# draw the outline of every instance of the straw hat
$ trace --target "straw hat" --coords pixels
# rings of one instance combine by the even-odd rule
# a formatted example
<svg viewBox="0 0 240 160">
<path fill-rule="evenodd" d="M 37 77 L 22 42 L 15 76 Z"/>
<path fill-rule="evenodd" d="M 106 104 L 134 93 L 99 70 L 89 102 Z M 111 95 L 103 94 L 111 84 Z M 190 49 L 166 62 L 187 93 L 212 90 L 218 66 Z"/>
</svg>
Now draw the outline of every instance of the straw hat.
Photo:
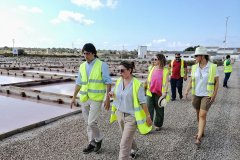
<svg viewBox="0 0 240 160">
<path fill-rule="evenodd" d="M 158 101 L 158 106 L 159 108 L 166 107 L 167 103 L 167 101 L 164 95 L 164 97 L 161 96 Z"/>
<path fill-rule="evenodd" d="M 199 46 L 201 47 L 197 47 L 195 51 L 194 56 L 199 55 L 208 55 L 209 56 L 208 52 L 207 54 L 207 49 L 205 47 Z"/>
</svg>

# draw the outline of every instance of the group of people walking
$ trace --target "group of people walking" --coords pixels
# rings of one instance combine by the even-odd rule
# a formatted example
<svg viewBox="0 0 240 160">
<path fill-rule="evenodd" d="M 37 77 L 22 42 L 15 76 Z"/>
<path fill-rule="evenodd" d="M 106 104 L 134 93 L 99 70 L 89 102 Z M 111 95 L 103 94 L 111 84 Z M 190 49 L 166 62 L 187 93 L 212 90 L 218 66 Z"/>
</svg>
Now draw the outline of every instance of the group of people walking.
<svg viewBox="0 0 240 160">
<path fill-rule="evenodd" d="M 181 55 L 177 53 L 174 60 L 166 67 L 166 57 L 162 54 L 158 54 L 154 56 L 152 65 L 149 68 L 148 78 L 143 85 L 138 79 L 133 76 L 134 62 L 123 61 L 119 63 L 118 71 L 121 76 L 116 82 L 114 88 L 110 88 L 112 83 L 107 64 L 98 59 L 96 48 L 93 44 L 88 43 L 83 46 L 82 51 L 86 61 L 80 65 L 74 93 L 71 102 L 71 109 L 75 102 L 76 97 L 79 91 L 83 116 L 87 124 L 87 131 L 89 144 L 83 151 L 84 154 L 100 151 L 103 138 L 97 124 L 97 119 L 100 114 L 102 104 L 104 104 L 106 110 L 110 110 L 110 98 L 113 99 L 111 110 L 110 124 L 117 120 L 122 136 L 120 144 L 119 159 L 124 160 L 135 157 L 138 150 L 134 137 L 137 129 L 142 134 L 147 134 L 153 130 L 160 131 L 164 121 L 164 107 L 169 100 L 176 101 L 176 90 L 178 90 L 179 98 L 183 99 L 183 80 L 187 81 L 187 65 L 185 61 L 181 59 Z M 206 124 L 206 119 L 207 113 L 217 94 L 219 82 L 218 66 L 209 61 L 209 56 L 205 47 L 197 47 L 195 53 L 196 64 L 192 65 L 191 76 L 184 95 L 186 99 L 191 88 L 192 90 L 192 104 L 196 111 L 197 115 L 198 131 L 195 136 L 195 144 L 200 145 L 201 139 L 204 135 L 204 131 Z M 227 87 L 227 81 L 230 75 L 228 73 L 223 85 Z M 169 89 L 170 91 L 169 82 L 170 80 L 172 94 L 170 98 Z M 230 71 L 230 69 L 225 70 Z"/>
</svg>

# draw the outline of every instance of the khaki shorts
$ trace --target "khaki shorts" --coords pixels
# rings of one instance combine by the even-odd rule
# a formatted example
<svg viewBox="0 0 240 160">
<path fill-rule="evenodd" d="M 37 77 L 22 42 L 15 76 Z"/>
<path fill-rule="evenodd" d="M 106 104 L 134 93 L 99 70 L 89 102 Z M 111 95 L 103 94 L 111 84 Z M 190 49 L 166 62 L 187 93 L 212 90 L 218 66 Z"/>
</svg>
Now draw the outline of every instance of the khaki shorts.
<svg viewBox="0 0 240 160">
<path fill-rule="evenodd" d="M 198 110 L 202 109 L 203 110 L 208 111 L 211 105 L 210 100 L 211 99 L 207 97 L 209 96 L 199 96 L 193 95 L 192 100 L 192 104 L 194 108 Z"/>
</svg>

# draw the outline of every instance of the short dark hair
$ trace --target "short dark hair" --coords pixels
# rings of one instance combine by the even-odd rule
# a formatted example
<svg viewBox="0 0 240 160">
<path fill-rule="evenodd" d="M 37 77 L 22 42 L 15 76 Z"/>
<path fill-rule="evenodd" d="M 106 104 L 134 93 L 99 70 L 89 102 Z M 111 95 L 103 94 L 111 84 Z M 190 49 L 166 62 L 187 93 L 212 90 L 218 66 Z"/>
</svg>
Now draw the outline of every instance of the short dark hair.
<svg viewBox="0 0 240 160">
<path fill-rule="evenodd" d="M 131 69 L 131 73 L 133 73 L 133 68 L 134 70 L 135 66 L 134 62 L 124 61 L 123 61 L 119 63 L 121 64 L 119 65 L 123 65 L 127 70 Z"/>
<path fill-rule="evenodd" d="M 175 56 L 178 55 L 180 56 L 181 54 L 177 52 L 176 54 L 175 52 Z"/>
<path fill-rule="evenodd" d="M 230 57 L 230 55 L 227 55 L 226 58 L 229 59 Z"/>
<path fill-rule="evenodd" d="M 82 51 L 83 53 L 85 51 L 93 53 L 95 56 L 96 58 L 97 56 L 97 51 L 95 47 L 92 43 L 87 43 L 83 46 Z"/>
</svg>

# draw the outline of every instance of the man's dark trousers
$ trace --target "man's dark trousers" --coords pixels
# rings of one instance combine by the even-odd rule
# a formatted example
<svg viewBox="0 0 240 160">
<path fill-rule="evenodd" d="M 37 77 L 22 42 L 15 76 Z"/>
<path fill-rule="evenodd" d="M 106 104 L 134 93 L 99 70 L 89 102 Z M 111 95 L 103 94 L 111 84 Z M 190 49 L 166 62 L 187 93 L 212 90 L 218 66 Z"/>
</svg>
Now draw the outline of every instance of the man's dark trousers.
<svg viewBox="0 0 240 160">
<path fill-rule="evenodd" d="M 183 95 L 182 96 L 183 82 L 183 77 L 182 77 L 178 79 L 171 78 L 170 81 L 171 85 L 172 99 L 173 100 L 177 99 L 176 98 L 176 89 L 177 87 L 180 99 L 182 99 Z"/>
<path fill-rule="evenodd" d="M 225 73 L 225 79 L 224 77 L 223 87 L 228 87 L 227 82 L 230 77 L 231 73 L 232 72 L 227 72 L 229 73 Z"/>
</svg>

